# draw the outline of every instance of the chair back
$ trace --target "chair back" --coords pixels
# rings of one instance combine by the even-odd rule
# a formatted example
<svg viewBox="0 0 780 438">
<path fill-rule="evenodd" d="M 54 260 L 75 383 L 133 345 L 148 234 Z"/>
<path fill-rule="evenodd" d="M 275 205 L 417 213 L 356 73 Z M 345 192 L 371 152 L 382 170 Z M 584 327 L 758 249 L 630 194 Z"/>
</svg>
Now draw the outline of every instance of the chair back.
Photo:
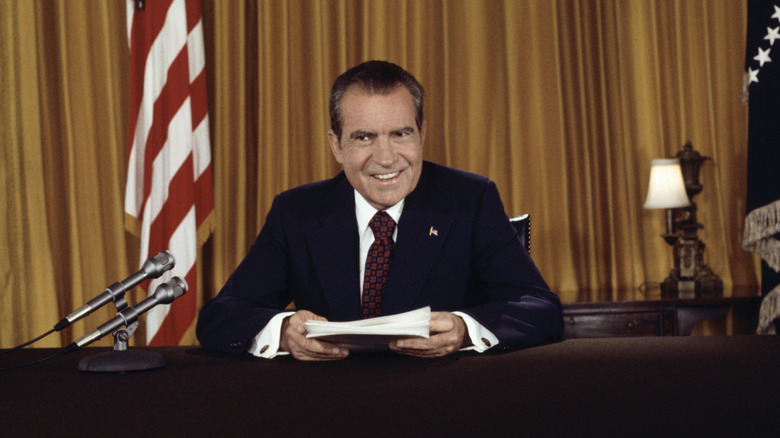
<svg viewBox="0 0 780 438">
<path fill-rule="evenodd" d="M 531 249 L 530 242 L 530 227 L 531 219 L 529 214 L 525 214 L 511 218 L 510 217 L 510 222 L 516 229 L 518 233 L 519 238 L 529 254 Z"/>
</svg>

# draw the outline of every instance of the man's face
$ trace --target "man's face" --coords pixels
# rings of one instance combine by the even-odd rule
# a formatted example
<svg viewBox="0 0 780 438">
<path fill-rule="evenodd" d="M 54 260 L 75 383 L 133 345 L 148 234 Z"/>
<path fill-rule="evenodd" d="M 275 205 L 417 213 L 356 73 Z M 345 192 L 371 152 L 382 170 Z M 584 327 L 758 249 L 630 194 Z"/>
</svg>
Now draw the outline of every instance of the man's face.
<svg viewBox="0 0 780 438">
<path fill-rule="evenodd" d="M 338 139 L 332 130 L 327 134 L 335 159 L 341 164 L 350 183 L 375 209 L 384 210 L 396 204 L 412 192 L 419 181 L 422 165 L 422 148 L 425 132 L 425 123 L 419 131 L 415 121 L 415 110 L 411 93 L 402 85 L 389 94 L 369 94 L 360 87 L 353 85 L 346 90 L 341 103 L 342 137 Z"/>
</svg>

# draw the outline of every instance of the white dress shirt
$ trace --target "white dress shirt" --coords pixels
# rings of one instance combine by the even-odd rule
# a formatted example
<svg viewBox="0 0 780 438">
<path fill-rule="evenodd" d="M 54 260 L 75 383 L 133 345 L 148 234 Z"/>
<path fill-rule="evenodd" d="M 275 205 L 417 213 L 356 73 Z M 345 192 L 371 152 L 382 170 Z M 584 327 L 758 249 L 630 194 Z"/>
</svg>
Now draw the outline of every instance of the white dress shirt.
<svg viewBox="0 0 780 438">
<path fill-rule="evenodd" d="M 282 323 L 284 318 L 295 312 L 281 312 L 272 318 L 259 334 L 254 338 L 247 351 L 254 355 L 266 358 L 271 358 L 290 353 L 279 350 Z M 360 240 L 359 268 L 360 272 L 360 292 L 362 298 L 362 291 L 366 259 L 371 245 L 375 239 L 372 231 L 369 226 L 369 222 L 378 210 L 369 204 L 358 192 L 354 191 L 358 229 Z M 495 335 L 468 315 L 462 312 L 456 311 L 452 313 L 462 318 L 466 325 L 468 334 L 473 345 L 464 349 L 482 352 L 499 343 Z M 398 225 L 404 205 L 403 199 L 399 203 L 386 210 L 386 211 Z M 393 241 L 397 240 L 399 228 L 397 224 L 393 234 Z"/>
</svg>

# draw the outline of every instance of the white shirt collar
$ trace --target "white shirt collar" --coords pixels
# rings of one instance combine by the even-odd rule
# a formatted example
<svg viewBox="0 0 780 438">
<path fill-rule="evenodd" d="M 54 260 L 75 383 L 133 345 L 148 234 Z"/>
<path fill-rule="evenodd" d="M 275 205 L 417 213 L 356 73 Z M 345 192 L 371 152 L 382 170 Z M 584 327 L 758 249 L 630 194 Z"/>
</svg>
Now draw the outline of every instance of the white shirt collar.
<svg viewBox="0 0 780 438">
<path fill-rule="evenodd" d="M 378 210 L 371 206 L 357 190 L 354 190 L 356 217 L 359 232 L 361 236 L 369 226 L 369 222 Z M 399 203 L 385 210 L 393 219 L 398 224 L 403 208 L 405 200 L 403 198 Z"/>
</svg>

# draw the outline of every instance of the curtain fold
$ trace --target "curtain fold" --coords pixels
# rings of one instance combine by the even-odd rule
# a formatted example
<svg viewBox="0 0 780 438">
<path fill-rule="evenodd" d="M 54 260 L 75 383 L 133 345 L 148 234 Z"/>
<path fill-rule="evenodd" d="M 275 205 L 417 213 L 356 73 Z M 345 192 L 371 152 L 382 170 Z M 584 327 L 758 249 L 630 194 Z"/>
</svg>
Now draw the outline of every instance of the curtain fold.
<svg viewBox="0 0 780 438">
<path fill-rule="evenodd" d="M 200 304 L 216 294 L 253 243 L 275 194 L 297 185 L 330 177 L 340 170 L 329 150 L 327 101 L 332 80 L 346 68 L 369 59 L 387 59 L 406 67 L 426 88 L 426 159 L 486 175 L 497 183 L 510 216 L 528 212 L 533 216 L 532 255 L 550 285 L 565 302 L 643 298 L 645 292 L 652 295 L 673 266 L 672 251 L 659 236 L 665 231 L 662 211 L 642 210 L 651 159 L 674 156 L 688 139 L 701 154 L 712 157 L 701 169 L 702 192 L 696 198 L 706 261 L 727 285 L 757 287 L 758 266 L 753 256 L 741 249 L 746 183 L 746 109 L 740 101 L 747 6 L 740 0 L 430 0 L 302 0 L 202 1 L 213 155 L 216 229 L 202 253 Z M 126 180 L 128 53 L 123 2 L 13 0 L 0 3 L 0 125 L 3 213 L 1 221 L 0 349 L 13 346 L 48 330 L 63 316 L 137 269 L 138 241 L 124 231 L 122 207 Z M 39 345 L 67 344 L 112 316 L 108 308 Z M 196 342 L 191 332 L 184 343 Z"/>
<path fill-rule="evenodd" d="M 122 33 L 114 37 L 115 29 L 124 29 L 124 14 L 113 5 L 101 2 L 14 2 L 2 2 L 0 25 L 4 30 L 0 63 L 5 74 L 1 83 L 2 105 L 4 188 L 5 221 L 16 226 L 5 228 L 0 246 L 5 268 L 0 298 L 0 343 L 6 348 L 39 335 L 52 328 L 59 320 L 135 268 L 137 252 L 128 246 L 122 223 L 122 208 L 125 153 L 127 45 Z M 41 341 L 40 346 L 65 344 L 95 327 L 95 320 L 107 320 L 111 315 L 111 309 L 100 309 L 92 320 L 76 323 L 73 328 Z"/>
<path fill-rule="evenodd" d="M 3 21 L 0 30 L 0 56 L 13 58 L 14 62 L 0 61 L 0 131 L 2 135 L 2 159 L 0 180 L 3 185 L 1 206 L 5 211 L 0 217 L 0 230 L 3 236 L 0 252 L 2 279 L 0 283 L 0 345 L 9 346 L 21 339 L 30 339 L 50 329 L 46 322 L 57 318 L 57 295 L 51 293 L 53 274 L 53 256 L 46 224 L 45 190 L 42 182 L 44 171 L 42 143 L 39 134 L 42 128 L 37 112 L 37 106 L 40 96 L 37 80 L 39 72 L 36 60 L 35 37 L 29 30 L 36 28 L 35 8 L 28 4 L 2 2 L 0 6 L 0 15 Z M 54 346 L 59 342 L 48 338 L 43 345 Z M 24 148 L 16 146 L 24 144 Z"/>
</svg>

